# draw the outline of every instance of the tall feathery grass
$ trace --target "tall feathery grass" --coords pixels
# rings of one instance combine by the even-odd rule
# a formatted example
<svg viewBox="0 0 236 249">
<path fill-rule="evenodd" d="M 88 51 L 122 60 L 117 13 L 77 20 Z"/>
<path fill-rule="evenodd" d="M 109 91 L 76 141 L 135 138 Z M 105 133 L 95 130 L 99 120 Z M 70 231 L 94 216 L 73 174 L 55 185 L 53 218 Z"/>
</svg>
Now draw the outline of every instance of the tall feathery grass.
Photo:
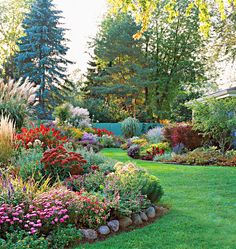
<svg viewBox="0 0 236 249">
<path fill-rule="evenodd" d="M 0 115 L 8 116 L 14 121 L 16 129 L 20 129 L 24 124 L 26 118 L 33 114 L 34 106 L 37 102 L 36 93 L 38 88 L 32 83 L 26 80 L 24 81 L 20 80 L 18 81 L 10 80 L 6 83 L 2 80 L 0 80 Z"/>
<path fill-rule="evenodd" d="M 14 122 L 8 117 L 10 116 L 3 116 L 3 114 L 0 118 L 0 163 L 7 163 L 13 154 L 14 150 L 14 141 L 15 129 Z"/>
<path fill-rule="evenodd" d="M 35 85 L 27 80 L 23 81 L 22 79 L 18 80 L 19 81 L 10 80 L 6 83 L 2 80 L 0 80 L 0 103 L 3 102 L 7 102 L 13 100 L 16 102 L 20 102 L 24 101 L 26 105 L 27 104 L 31 104 L 35 101 L 36 93 L 36 92 L 38 89 Z"/>
</svg>

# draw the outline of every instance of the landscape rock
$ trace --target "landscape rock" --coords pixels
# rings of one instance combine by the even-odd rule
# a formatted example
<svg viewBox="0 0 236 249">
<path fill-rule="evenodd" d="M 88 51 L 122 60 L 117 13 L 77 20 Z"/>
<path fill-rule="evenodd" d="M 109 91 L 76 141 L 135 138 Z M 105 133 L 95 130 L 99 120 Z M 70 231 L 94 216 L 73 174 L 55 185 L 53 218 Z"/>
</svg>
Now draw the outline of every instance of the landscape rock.
<svg viewBox="0 0 236 249">
<path fill-rule="evenodd" d="M 102 227 L 101 225 L 98 229 L 99 234 L 104 235 L 108 235 L 110 232 L 110 228 L 108 226 L 104 225 Z"/>
<path fill-rule="evenodd" d="M 120 224 L 118 220 L 111 220 L 113 221 L 109 221 L 108 224 L 109 228 L 114 232 L 117 232 L 119 229 Z"/>
<path fill-rule="evenodd" d="M 154 207 L 150 207 L 146 210 L 146 214 L 148 218 L 155 218 L 156 214 L 155 209 Z"/>
<path fill-rule="evenodd" d="M 96 231 L 92 229 L 82 229 L 80 230 L 84 238 L 88 240 L 93 240 L 97 239 L 98 235 Z"/>
<path fill-rule="evenodd" d="M 141 211 L 140 216 L 143 221 L 148 221 L 148 219 L 147 215 L 143 212 L 142 213 Z"/>
<path fill-rule="evenodd" d="M 120 226 L 121 228 L 125 228 L 131 225 L 132 223 L 132 222 L 131 218 L 127 217 L 124 217 L 119 220 Z"/>
<path fill-rule="evenodd" d="M 158 212 L 158 208 L 160 208 L 158 206 L 154 206 L 156 212 Z"/>
<path fill-rule="evenodd" d="M 136 225 L 141 225 L 143 222 L 139 214 L 132 214 L 132 220 L 135 226 Z"/>
<path fill-rule="evenodd" d="M 159 206 L 158 208 L 157 206 L 156 213 L 158 213 L 164 214 L 168 211 L 167 208 Z"/>
</svg>

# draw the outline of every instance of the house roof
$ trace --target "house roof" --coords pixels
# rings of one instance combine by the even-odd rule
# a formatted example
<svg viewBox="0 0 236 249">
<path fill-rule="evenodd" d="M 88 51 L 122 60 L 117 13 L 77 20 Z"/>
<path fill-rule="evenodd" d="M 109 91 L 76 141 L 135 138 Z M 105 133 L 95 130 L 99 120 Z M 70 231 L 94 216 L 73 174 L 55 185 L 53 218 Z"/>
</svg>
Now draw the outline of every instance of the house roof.
<svg viewBox="0 0 236 249">
<path fill-rule="evenodd" d="M 218 98 L 235 97 L 236 97 L 236 87 L 232 87 L 230 88 L 218 91 L 214 93 L 210 94 L 206 96 L 205 97 L 205 98 L 209 98 L 213 97 Z"/>
<path fill-rule="evenodd" d="M 197 99 L 197 101 L 202 102 L 200 101 L 204 101 L 209 98 L 215 98 L 220 99 L 230 97 L 236 97 L 236 87 L 232 87 L 227 89 L 216 91 L 218 92 L 212 93 Z M 189 101 L 188 104 L 193 104 L 193 101 Z"/>
</svg>

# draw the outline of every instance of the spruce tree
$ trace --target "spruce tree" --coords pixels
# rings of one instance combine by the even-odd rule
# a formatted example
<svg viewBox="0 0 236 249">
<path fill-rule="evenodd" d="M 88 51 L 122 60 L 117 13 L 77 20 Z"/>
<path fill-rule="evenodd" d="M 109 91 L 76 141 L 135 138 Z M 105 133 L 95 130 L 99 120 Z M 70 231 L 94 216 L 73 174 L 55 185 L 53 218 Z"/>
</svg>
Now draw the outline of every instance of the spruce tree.
<svg viewBox="0 0 236 249">
<path fill-rule="evenodd" d="M 87 74 L 86 90 L 88 90 L 90 97 L 103 98 L 111 105 L 114 101 L 122 109 L 123 109 L 133 116 L 137 116 L 137 102 L 141 105 L 143 110 L 144 100 L 143 98 L 145 86 L 149 83 L 148 79 L 149 69 L 146 61 L 145 54 L 142 48 L 142 40 L 134 40 L 133 36 L 139 28 L 131 16 L 125 14 L 121 14 L 114 17 L 109 16 L 102 22 L 100 30 L 91 45 L 94 50 L 94 57 L 92 62 L 90 63 Z"/>
<path fill-rule="evenodd" d="M 61 11 L 57 10 L 51 0 L 35 0 L 35 1 L 23 22 L 23 26 L 25 35 L 19 39 L 20 52 L 16 55 L 16 62 L 20 77 L 27 78 L 38 86 L 38 96 L 39 104 L 37 109 L 39 118 L 46 118 L 50 113 L 50 109 L 58 103 L 63 97 L 63 91 L 60 90 L 64 87 L 64 83 L 67 76 L 66 69 L 67 64 L 71 62 L 64 58 L 69 48 L 66 45 L 67 40 L 65 37 L 65 33 L 66 29 L 63 28 L 61 24 Z"/>
</svg>

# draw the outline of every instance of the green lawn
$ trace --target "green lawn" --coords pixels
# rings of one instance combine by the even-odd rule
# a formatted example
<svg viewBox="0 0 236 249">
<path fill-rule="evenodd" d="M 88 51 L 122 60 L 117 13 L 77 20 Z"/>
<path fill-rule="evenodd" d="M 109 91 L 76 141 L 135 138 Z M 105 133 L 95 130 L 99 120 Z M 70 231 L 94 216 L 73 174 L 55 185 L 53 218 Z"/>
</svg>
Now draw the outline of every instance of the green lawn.
<svg viewBox="0 0 236 249">
<path fill-rule="evenodd" d="M 143 228 L 120 234 L 112 237 L 104 241 L 93 244 L 86 244 L 77 248 L 112 249 L 192 249 L 236 249 L 236 168 L 222 167 L 176 166 L 135 160 L 137 164 L 146 169 L 151 173 L 159 177 L 165 192 L 161 202 L 170 207 L 170 212 L 159 220 L 154 223 Z M 106 149 L 101 152 L 107 156 L 122 161 L 132 161 L 128 157 L 125 152 L 119 149 Z"/>
</svg>

